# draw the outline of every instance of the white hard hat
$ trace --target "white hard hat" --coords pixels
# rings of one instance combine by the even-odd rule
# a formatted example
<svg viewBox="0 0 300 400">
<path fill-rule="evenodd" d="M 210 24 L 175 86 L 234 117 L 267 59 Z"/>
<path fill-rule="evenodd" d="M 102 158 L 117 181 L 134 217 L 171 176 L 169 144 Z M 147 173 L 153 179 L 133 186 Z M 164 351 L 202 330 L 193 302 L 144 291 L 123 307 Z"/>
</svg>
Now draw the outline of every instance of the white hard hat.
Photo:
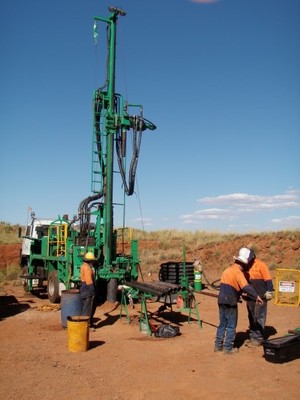
<svg viewBox="0 0 300 400">
<path fill-rule="evenodd" d="M 234 257 L 234 260 L 239 261 L 245 264 L 248 264 L 251 260 L 251 251 L 247 248 L 242 248 L 239 250 L 239 254 L 238 257 Z"/>
</svg>

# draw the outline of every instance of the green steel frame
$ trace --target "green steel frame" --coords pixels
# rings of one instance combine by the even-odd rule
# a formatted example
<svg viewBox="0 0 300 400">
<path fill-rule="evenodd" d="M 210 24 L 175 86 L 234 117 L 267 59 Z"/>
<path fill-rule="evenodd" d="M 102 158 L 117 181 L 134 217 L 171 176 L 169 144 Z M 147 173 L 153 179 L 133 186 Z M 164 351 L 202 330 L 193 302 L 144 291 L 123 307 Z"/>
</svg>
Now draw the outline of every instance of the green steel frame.
<svg viewBox="0 0 300 400">
<path fill-rule="evenodd" d="M 94 17 L 94 30 L 98 22 L 104 22 L 107 26 L 108 47 L 107 68 L 107 77 L 104 86 L 94 92 L 94 119 L 92 161 L 92 174 L 91 185 L 93 194 L 80 203 L 77 216 L 70 222 L 67 217 L 60 218 L 52 223 L 47 236 L 32 240 L 31 251 L 26 277 L 28 284 L 28 289 L 33 291 L 33 281 L 38 277 L 40 281 L 47 278 L 49 287 L 49 275 L 56 286 L 62 283 L 68 288 L 80 285 L 80 267 L 83 256 L 87 251 L 93 251 L 98 260 L 95 270 L 96 274 L 96 280 L 104 279 L 109 283 L 113 282 L 113 290 L 116 292 L 116 284 L 138 278 L 138 269 L 140 261 L 138 254 L 138 244 L 136 240 L 131 241 L 131 255 L 117 254 L 117 235 L 114 229 L 113 213 L 114 201 L 114 159 L 116 154 L 126 194 L 130 196 L 133 192 L 135 173 L 142 131 L 147 129 L 152 130 L 156 129 L 155 125 L 143 117 L 143 106 L 127 104 L 120 95 L 115 92 L 116 37 L 118 16 L 126 15 L 124 11 L 113 7 L 109 7 L 110 14 L 108 18 Z M 126 139 L 128 130 L 133 130 L 135 147 L 133 151 L 132 169 L 129 184 L 124 180 L 126 167 Z M 133 107 L 139 109 L 139 116 L 130 116 L 128 110 Z M 57 301 L 57 291 L 55 286 L 54 295 L 47 293 L 51 301 Z M 115 292 L 109 300 L 115 301 Z M 95 218 L 95 224 L 91 223 L 91 218 Z"/>
</svg>

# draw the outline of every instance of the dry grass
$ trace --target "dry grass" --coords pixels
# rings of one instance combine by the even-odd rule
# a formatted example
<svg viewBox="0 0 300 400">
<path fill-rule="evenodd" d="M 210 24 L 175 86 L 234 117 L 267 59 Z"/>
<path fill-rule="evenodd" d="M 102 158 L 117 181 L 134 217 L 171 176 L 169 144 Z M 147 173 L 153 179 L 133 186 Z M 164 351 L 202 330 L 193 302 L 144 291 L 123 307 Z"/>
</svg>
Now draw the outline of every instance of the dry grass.
<svg viewBox="0 0 300 400">
<path fill-rule="evenodd" d="M 18 225 L 14 225 L 8 224 L 2 221 L 0 221 L 0 244 L 11 244 L 18 243 L 18 230 L 19 226 Z"/>
<path fill-rule="evenodd" d="M 16 285 L 21 283 L 19 278 L 20 272 L 20 267 L 18 263 L 8 263 L 5 268 L 0 269 L 0 287 L 2 287 L 9 282 L 14 281 Z M 18 243 L 18 231 L 19 225 L 14 225 L 8 224 L 0 220 L 0 244 L 13 244 Z"/>
<path fill-rule="evenodd" d="M 10 282 L 10 284 L 12 280 L 16 286 L 21 284 L 20 271 L 20 266 L 17 264 L 13 263 L 7 265 L 6 268 L 0 269 L 0 288 L 1 288 Z"/>
<path fill-rule="evenodd" d="M 221 250 L 222 246 L 231 247 L 232 242 L 237 242 L 240 247 L 239 239 L 244 241 L 243 236 L 235 233 L 227 234 L 223 234 L 219 232 L 199 231 L 185 231 L 175 230 L 145 231 L 133 229 L 131 233 L 132 238 L 141 242 L 139 253 L 139 257 L 142 262 L 143 273 L 148 275 L 157 274 L 160 264 L 167 261 L 183 261 L 186 253 L 190 255 L 196 254 L 207 245 L 211 248 L 210 258 L 221 268 L 225 267 L 228 263 L 227 259 L 223 260 Z M 262 251 L 268 259 L 270 269 L 275 269 L 281 266 L 278 259 L 278 255 L 281 251 L 279 247 L 282 238 L 288 239 L 290 248 L 299 242 L 299 230 L 272 233 L 268 232 L 260 233 L 253 232 L 249 234 L 253 243 L 253 249 L 259 255 Z M 11 244 L 18 243 L 18 225 L 11 225 L 0 221 L 0 244 Z M 300 268 L 299 251 L 295 251 L 294 259 L 291 259 L 291 264 L 288 268 Z M 6 272 L 1 272 L 7 276 L 14 275 L 14 265 L 8 265 Z M 269 242 L 268 248 L 260 248 L 264 242 Z M 249 243 L 243 243 L 240 245 L 249 245 Z"/>
<path fill-rule="evenodd" d="M 188 253 L 187 261 L 191 261 L 193 256 L 197 256 L 200 254 L 208 254 L 204 265 L 213 269 L 222 270 L 227 266 L 229 261 L 235 253 L 240 247 L 252 245 L 254 251 L 265 259 L 271 269 L 275 269 L 284 267 L 289 268 L 300 269 L 299 251 L 296 251 L 299 245 L 299 230 L 290 231 L 274 232 L 252 233 L 243 235 L 239 234 L 224 234 L 217 232 L 196 231 L 192 232 L 187 231 L 165 230 L 163 231 L 148 232 L 136 231 L 133 232 L 133 237 L 141 241 L 139 255 L 142 262 L 142 267 L 145 275 L 153 276 L 157 275 L 161 263 L 168 261 L 183 261 Z M 294 249 L 293 255 L 289 257 L 289 263 L 282 263 L 282 243 L 285 243 L 288 251 Z M 152 242 L 152 246 L 148 247 L 146 244 Z M 224 254 L 224 248 L 228 254 Z"/>
<path fill-rule="evenodd" d="M 151 231 L 149 232 L 133 229 L 133 237 L 138 240 L 155 240 L 166 244 L 170 242 L 182 242 L 187 243 L 191 242 L 195 243 L 199 242 L 203 243 L 224 241 L 225 240 L 230 240 L 230 238 L 238 236 L 237 234 L 223 234 L 219 232 L 197 231 L 189 231 L 169 230 Z"/>
</svg>

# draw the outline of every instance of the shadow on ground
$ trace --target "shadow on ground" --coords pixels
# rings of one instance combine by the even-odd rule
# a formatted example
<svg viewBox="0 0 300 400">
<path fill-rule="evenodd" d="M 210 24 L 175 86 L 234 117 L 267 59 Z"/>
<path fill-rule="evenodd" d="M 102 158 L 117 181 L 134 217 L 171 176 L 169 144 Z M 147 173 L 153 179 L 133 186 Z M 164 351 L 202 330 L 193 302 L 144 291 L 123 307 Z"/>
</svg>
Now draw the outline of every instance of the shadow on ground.
<svg viewBox="0 0 300 400">
<path fill-rule="evenodd" d="M 0 321 L 4 319 L 15 315 L 25 311 L 29 309 L 31 307 L 26 303 L 21 303 L 17 300 L 15 296 L 11 295 L 3 295 L 5 296 L 0 296 Z"/>
</svg>

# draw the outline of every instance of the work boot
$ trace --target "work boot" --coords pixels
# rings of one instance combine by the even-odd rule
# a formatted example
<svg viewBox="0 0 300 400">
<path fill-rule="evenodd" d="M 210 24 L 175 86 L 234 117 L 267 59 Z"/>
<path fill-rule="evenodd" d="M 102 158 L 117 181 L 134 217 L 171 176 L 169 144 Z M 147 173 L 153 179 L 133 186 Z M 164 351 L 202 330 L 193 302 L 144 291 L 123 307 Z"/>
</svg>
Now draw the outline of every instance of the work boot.
<svg viewBox="0 0 300 400">
<path fill-rule="evenodd" d="M 222 352 L 223 350 L 223 348 L 221 347 L 215 346 L 214 348 L 214 352 Z"/>
<path fill-rule="evenodd" d="M 235 354 L 239 352 L 239 349 L 235 347 L 234 347 L 230 349 L 225 349 L 223 350 L 224 354 L 229 354 L 227 355 Z"/>
</svg>

